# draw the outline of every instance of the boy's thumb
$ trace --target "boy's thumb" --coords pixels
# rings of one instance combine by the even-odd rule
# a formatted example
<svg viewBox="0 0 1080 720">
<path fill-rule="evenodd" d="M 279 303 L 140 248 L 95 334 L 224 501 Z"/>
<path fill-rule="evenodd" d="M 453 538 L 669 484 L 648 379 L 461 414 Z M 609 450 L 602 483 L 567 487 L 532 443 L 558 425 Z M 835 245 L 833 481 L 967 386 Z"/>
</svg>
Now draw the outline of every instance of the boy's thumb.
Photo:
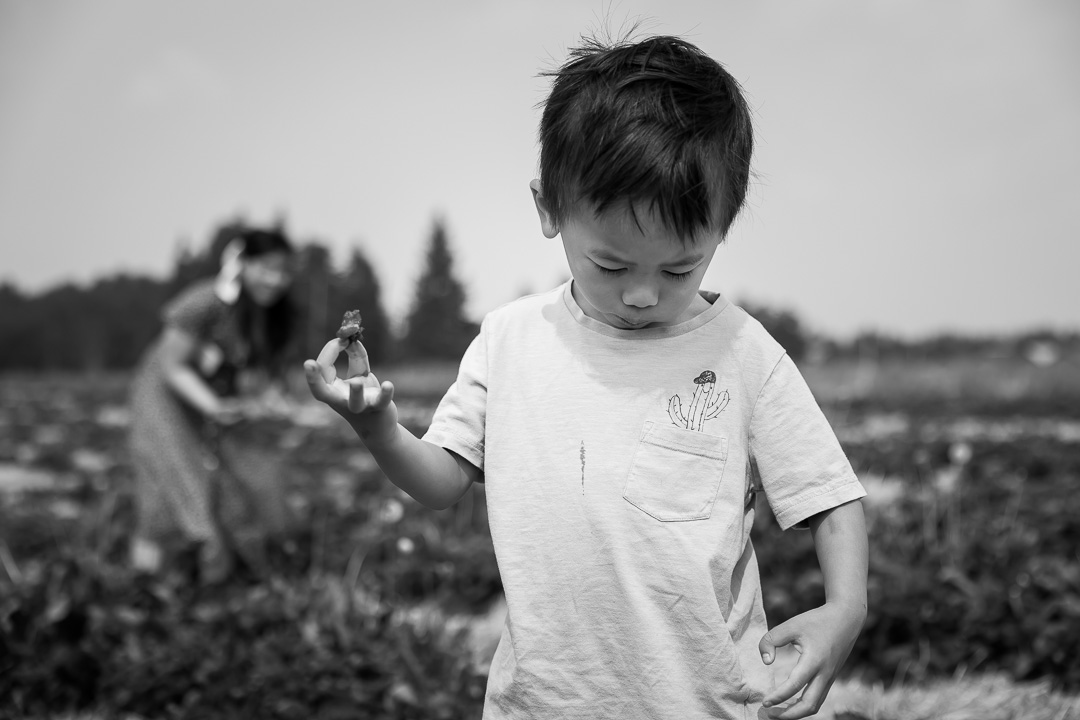
<svg viewBox="0 0 1080 720">
<path fill-rule="evenodd" d="M 759 652 L 761 655 L 763 661 L 767 666 L 773 662 L 775 655 L 775 645 L 771 638 L 770 634 L 766 633 L 759 643 Z"/>
<path fill-rule="evenodd" d="M 761 654 L 763 662 L 767 665 L 772 664 L 775 658 L 776 652 L 776 648 L 790 643 L 794 639 L 787 630 L 784 624 L 781 624 L 766 633 L 759 642 L 759 653 Z"/>
<path fill-rule="evenodd" d="M 304 364 L 304 373 L 307 384 L 311 393 L 317 399 L 326 402 L 325 391 L 327 386 L 322 374 L 321 370 L 316 362 L 312 360 L 307 360 Z"/>
</svg>

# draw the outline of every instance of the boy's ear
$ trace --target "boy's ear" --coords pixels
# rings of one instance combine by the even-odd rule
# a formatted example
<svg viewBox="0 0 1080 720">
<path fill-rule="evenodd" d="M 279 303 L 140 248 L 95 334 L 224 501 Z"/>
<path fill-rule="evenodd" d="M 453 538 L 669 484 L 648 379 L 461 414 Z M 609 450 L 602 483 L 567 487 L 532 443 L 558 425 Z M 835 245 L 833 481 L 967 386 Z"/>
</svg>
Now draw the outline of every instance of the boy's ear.
<svg viewBox="0 0 1080 720">
<path fill-rule="evenodd" d="M 539 217 L 543 234 L 550 239 L 555 237 L 559 234 L 558 223 L 549 208 L 542 192 L 540 182 L 537 178 L 530 182 L 530 187 Z"/>
</svg>

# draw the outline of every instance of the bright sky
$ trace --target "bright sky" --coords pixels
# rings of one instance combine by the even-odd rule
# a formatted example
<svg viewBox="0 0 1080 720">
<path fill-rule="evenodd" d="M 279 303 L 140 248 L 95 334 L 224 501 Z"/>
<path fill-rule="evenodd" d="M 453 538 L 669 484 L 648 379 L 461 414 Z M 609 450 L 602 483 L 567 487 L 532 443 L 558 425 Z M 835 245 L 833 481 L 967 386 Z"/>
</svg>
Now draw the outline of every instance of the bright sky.
<svg viewBox="0 0 1080 720">
<path fill-rule="evenodd" d="M 200 247 L 217 224 L 238 214 L 262 223 L 283 215 L 297 240 L 319 239 L 343 259 L 350 245 L 359 244 L 382 275 L 385 303 L 395 317 L 406 312 L 435 216 L 444 217 L 472 314 L 478 316 L 524 291 L 548 289 L 567 275 L 560 243 L 542 237 L 527 187 L 536 170 L 536 129 L 547 84 L 537 73 L 562 61 L 581 32 L 646 17 L 648 34 L 681 34 L 727 66 L 744 85 L 756 114 L 758 146 L 750 205 L 711 267 L 704 284 L 729 296 L 791 309 L 812 329 L 844 337 L 863 328 L 916 336 L 944 330 L 989 332 L 1038 326 L 1080 330 L 1080 4 L 1070 0 L 807 0 L 800 2 L 713 0 L 474 0 L 403 2 L 244 0 L 0 0 L 0 277 L 34 293 L 66 280 L 84 281 L 121 270 L 164 275 L 182 238 Z"/>
</svg>

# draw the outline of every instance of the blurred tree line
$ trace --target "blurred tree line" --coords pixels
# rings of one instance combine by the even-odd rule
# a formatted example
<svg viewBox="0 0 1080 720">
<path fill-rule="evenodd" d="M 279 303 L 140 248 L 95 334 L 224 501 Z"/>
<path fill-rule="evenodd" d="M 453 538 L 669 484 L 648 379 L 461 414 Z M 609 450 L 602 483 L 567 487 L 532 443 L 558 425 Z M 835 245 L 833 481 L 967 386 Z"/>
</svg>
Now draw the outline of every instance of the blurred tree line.
<svg viewBox="0 0 1080 720">
<path fill-rule="evenodd" d="M 31 297 L 10 283 L 0 283 L 0 371 L 29 370 L 97 371 L 132 368 L 161 328 L 161 310 L 167 301 L 192 282 L 217 275 L 222 250 L 247 223 L 236 218 L 220 224 L 202 249 L 180 248 L 172 273 L 163 279 L 124 273 L 100 279 L 84 287 L 67 283 Z M 337 330 L 344 310 L 359 308 L 363 318 L 365 347 L 376 364 L 399 360 L 458 358 L 479 328 L 464 316 L 465 290 L 455 275 L 444 222 L 435 220 L 424 269 L 418 281 L 414 300 L 400 335 L 394 333 L 382 302 L 379 276 L 360 247 L 354 247 L 343 269 L 334 267 L 328 247 L 317 241 L 296 244 L 296 273 L 292 293 L 298 316 L 290 356 L 296 363 L 313 356 Z"/>
<path fill-rule="evenodd" d="M 131 368 L 159 331 L 162 305 L 196 279 L 215 276 L 222 251 L 235 234 L 247 226 L 242 218 L 222 222 L 202 249 L 181 248 L 170 276 L 164 279 L 125 274 L 102 278 L 85 287 L 67 283 L 37 295 L 26 295 L 11 283 L 0 283 L 0 370 L 114 370 Z M 337 330 L 344 309 L 359 308 L 363 317 L 365 345 L 373 362 L 458 359 L 478 330 L 478 324 L 465 317 L 466 291 L 455 275 L 445 224 L 441 219 L 434 220 L 423 268 L 402 330 L 395 334 L 382 303 L 378 274 L 360 248 L 354 246 L 344 268 L 334 268 L 328 248 L 317 240 L 297 244 L 297 265 L 293 295 L 299 316 L 289 360 L 297 362 L 314 355 Z M 764 325 L 795 361 L 823 362 L 832 359 L 863 359 L 940 360 L 959 356 L 1026 357 L 1034 362 L 1053 362 L 1055 357 L 1080 355 L 1080 334 L 1038 330 L 1007 337 L 974 337 L 946 334 L 910 341 L 878 332 L 864 332 L 845 342 L 811 333 L 793 312 L 740 300 L 739 304 Z"/>
<path fill-rule="evenodd" d="M 1040 329 L 1005 335 L 962 335 L 955 333 L 944 333 L 916 339 L 906 339 L 878 331 L 860 332 L 847 341 L 831 338 L 809 331 L 792 311 L 770 307 L 747 301 L 738 301 L 739 305 L 762 324 L 796 362 L 826 362 L 839 359 L 858 360 L 942 361 L 961 357 L 1002 358 L 1022 358 L 1037 364 L 1052 364 L 1064 358 L 1080 356 L 1080 333 Z"/>
</svg>

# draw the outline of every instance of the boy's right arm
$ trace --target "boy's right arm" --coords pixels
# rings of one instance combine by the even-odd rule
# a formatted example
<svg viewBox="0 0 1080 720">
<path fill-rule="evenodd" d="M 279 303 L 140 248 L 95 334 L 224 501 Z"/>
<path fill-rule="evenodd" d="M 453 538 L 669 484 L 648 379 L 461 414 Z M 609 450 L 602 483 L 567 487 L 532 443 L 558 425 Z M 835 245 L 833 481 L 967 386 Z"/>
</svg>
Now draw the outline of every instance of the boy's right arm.
<svg viewBox="0 0 1080 720">
<path fill-rule="evenodd" d="M 393 401 L 394 387 L 389 381 L 380 383 L 372 373 L 354 375 L 350 366 L 350 377 L 343 379 L 337 377 L 334 361 L 347 344 L 344 340 L 335 339 L 327 343 L 317 359 L 304 362 L 305 376 L 312 395 L 332 408 L 347 421 L 371 453 L 379 466 L 392 482 L 423 505 L 433 509 L 445 509 L 460 499 L 473 483 L 482 479 L 480 470 L 464 459 L 439 446 L 421 440 L 398 423 L 397 408 Z"/>
</svg>

